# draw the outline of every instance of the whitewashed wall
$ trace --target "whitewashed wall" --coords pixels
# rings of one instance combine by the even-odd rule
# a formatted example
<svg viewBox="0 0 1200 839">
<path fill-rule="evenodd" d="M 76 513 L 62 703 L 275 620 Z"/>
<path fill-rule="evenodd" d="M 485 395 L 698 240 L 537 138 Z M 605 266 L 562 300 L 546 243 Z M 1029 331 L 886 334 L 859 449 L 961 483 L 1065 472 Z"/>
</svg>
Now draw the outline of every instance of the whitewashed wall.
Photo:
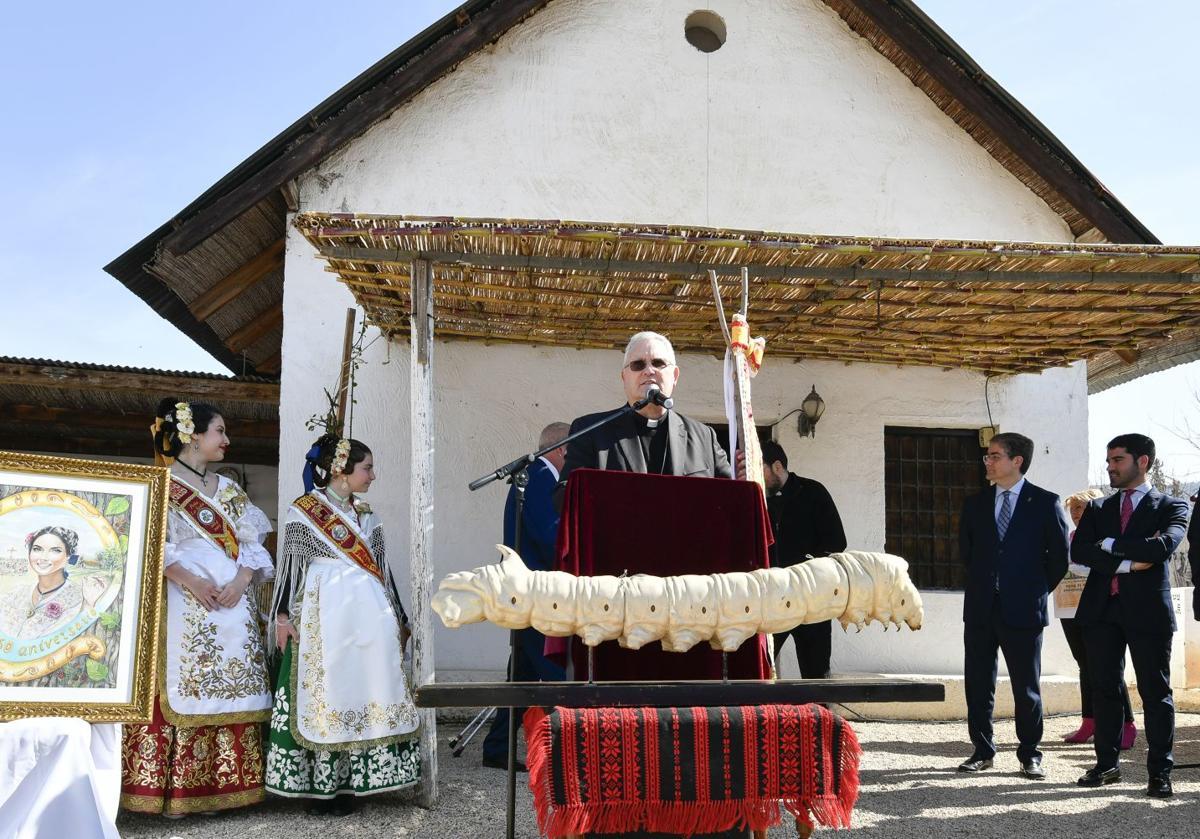
<svg viewBox="0 0 1200 839">
<path fill-rule="evenodd" d="M 600 0 L 557 0 L 301 179 L 300 198 L 304 210 L 660 222 L 839 234 L 1070 241 L 1062 221 L 939 111 L 921 92 L 817 0 L 717 2 L 710 6 L 727 20 L 728 42 L 708 57 L 685 42 L 682 21 L 698 5 L 675 0 L 613 3 Z M 465 483 L 529 447 L 543 424 L 620 404 L 619 353 L 438 342 L 435 348 L 437 403 L 435 545 L 437 575 L 491 561 L 504 498 L 499 486 L 468 494 Z M 800 472 L 827 483 L 842 512 L 853 547 L 883 548 L 883 427 L 890 424 L 974 428 L 987 424 L 983 377 L 959 371 L 773 360 L 769 361 L 755 388 L 756 414 L 769 421 L 796 407 L 814 383 L 829 405 L 815 440 L 799 440 L 790 419 L 778 435 Z M 311 441 L 302 421 L 322 407 L 321 389 L 336 378 L 344 308 L 354 303 L 296 232 L 287 241 L 280 499 L 297 495 L 300 458 Z M 1062 494 L 1086 484 L 1086 386 L 1081 367 L 992 382 L 992 416 L 1003 428 L 1031 434 L 1040 446 L 1030 478 Z M 361 375 L 354 433 L 374 446 L 381 479 L 370 499 L 388 522 L 393 561 L 403 570 L 407 537 L 407 346 L 377 342 Z M 929 618 L 921 634 L 838 636 L 834 654 L 836 670 L 953 673 L 961 669 L 961 596 L 948 594 L 928 597 Z M 504 658 L 502 633 L 482 626 L 436 635 L 439 670 L 498 670 Z M 683 357 L 678 409 L 703 420 L 722 418 L 718 363 L 713 358 Z M 1069 672 L 1070 662 L 1056 627 L 1047 636 L 1046 672 Z"/>
</svg>

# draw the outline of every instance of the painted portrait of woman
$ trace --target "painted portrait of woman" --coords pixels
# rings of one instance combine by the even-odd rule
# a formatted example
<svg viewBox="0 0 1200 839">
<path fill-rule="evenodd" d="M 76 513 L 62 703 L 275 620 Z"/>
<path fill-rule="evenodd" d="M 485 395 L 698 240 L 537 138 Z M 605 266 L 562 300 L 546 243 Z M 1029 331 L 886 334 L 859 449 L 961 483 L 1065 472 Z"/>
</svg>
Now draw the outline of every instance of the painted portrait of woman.
<svg viewBox="0 0 1200 839">
<path fill-rule="evenodd" d="M 79 562 L 78 548 L 79 537 L 76 531 L 65 527 L 49 525 L 32 532 L 25 538 L 29 569 L 36 578 L 27 599 L 12 598 L 7 621 L 11 634 L 19 638 L 37 638 L 51 633 L 70 622 L 86 608 L 93 608 L 107 587 L 107 581 L 93 576 L 87 578 L 81 583 L 71 578 L 70 569 Z"/>
</svg>

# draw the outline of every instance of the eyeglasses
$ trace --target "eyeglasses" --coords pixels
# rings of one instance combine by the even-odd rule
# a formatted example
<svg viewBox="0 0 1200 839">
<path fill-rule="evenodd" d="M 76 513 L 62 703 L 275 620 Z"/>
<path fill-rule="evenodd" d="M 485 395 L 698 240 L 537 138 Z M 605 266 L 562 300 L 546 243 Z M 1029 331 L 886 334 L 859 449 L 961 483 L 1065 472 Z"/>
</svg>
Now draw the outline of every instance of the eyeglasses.
<svg viewBox="0 0 1200 839">
<path fill-rule="evenodd" d="M 990 453 L 983 456 L 982 460 L 984 464 L 994 463 L 1006 458 L 1007 455 L 999 453 Z"/>
<path fill-rule="evenodd" d="M 673 366 L 673 363 L 661 358 L 654 358 L 648 362 L 643 359 L 637 359 L 624 365 L 633 372 L 640 372 L 646 369 L 648 365 L 657 370 L 662 370 L 667 368 Z"/>
</svg>

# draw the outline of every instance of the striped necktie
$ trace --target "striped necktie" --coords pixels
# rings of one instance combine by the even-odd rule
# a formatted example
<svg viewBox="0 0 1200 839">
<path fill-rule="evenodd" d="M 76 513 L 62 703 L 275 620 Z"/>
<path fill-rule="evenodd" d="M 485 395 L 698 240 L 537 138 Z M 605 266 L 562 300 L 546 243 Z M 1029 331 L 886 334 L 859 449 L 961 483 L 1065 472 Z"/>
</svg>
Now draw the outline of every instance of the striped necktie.
<svg viewBox="0 0 1200 839">
<path fill-rule="evenodd" d="M 1000 541 L 1004 539 L 1007 530 L 1011 521 L 1012 514 L 1011 501 L 1011 492 L 1006 490 L 1002 492 L 1002 502 L 997 521 L 997 530 Z"/>
</svg>

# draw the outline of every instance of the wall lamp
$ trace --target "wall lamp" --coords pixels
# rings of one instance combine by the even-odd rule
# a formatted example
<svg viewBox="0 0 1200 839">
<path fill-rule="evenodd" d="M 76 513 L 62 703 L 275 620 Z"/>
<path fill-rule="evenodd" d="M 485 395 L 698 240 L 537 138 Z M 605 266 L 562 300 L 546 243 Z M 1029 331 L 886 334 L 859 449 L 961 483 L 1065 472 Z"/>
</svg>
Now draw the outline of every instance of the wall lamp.
<svg viewBox="0 0 1200 839">
<path fill-rule="evenodd" d="M 825 410 L 825 402 L 815 389 L 815 384 L 802 403 L 800 416 L 798 420 L 798 431 L 801 436 L 815 437 L 815 428 Z"/>
</svg>

